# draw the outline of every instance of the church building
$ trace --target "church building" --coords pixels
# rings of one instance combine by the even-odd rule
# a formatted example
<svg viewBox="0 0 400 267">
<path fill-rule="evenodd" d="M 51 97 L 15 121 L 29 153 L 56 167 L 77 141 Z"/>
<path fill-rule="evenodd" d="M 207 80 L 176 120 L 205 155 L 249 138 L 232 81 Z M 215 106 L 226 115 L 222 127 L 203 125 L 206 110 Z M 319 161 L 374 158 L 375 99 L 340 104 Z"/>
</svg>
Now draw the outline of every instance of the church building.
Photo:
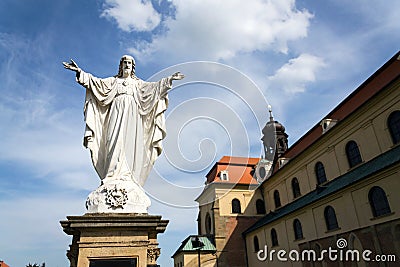
<svg viewBox="0 0 400 267">
<path fill-rule="evenodd" d="M 264 152 L 261 158 L 246 158 L 226 156 L 216 162 L 207 175 L 205 188 L 196 200 L 199 204 L 198 233 L 185 239 L 174 254 L 174 267 L 193 266 L 250 266 L 399 266 L 400 258 L 400 51 L 387 62 L 290 147 L 285 127 L 274 119 L 270 109 L 270 118 L 262 131 Z M 336 259 L 326 253 L 336 250 Z"/>
</svg>

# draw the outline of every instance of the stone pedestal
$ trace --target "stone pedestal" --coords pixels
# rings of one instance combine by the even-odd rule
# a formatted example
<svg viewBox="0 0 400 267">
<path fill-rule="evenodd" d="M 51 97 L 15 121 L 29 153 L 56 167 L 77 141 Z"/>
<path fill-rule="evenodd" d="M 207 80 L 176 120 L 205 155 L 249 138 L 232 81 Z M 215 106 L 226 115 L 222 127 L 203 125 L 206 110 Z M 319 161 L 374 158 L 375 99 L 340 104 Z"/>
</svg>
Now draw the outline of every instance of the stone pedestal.
<svg viewBox="0 0 400 267">
<path fill-rule="evenodd" d="M 119 266 L 144 267 L 157 266 L 156 261 L 160 253 L 157 240 L 157 234 L 164 232 L 169 221 L 161 219 L 161 216 L 157 216 L 145 214 L 113 213 L 89 213 L 82 216 L 67 216 L 67 220 L 60 222 L 65 233 L 73 236 L 70 248 L 67 252 L 71 267 L 84 267 L 105 266 L 103 262 L 110 262 L 109 267 L 114 266 L 114 262 L 120 262 Z"/>
<path fill-rule="evenodd" d="M 147 213 L 148 208 L 151 204 L 150 198 L 145 193 L 144 189 L 132 180 L 120 180 L 122 179 L 112 180 L 108 179 L 107 182 L 103 180 L 103 184 L 101 185 L 95 190 L 89 194 L 86 203 L 86 207 L 89 213 Z"/>
</svg>

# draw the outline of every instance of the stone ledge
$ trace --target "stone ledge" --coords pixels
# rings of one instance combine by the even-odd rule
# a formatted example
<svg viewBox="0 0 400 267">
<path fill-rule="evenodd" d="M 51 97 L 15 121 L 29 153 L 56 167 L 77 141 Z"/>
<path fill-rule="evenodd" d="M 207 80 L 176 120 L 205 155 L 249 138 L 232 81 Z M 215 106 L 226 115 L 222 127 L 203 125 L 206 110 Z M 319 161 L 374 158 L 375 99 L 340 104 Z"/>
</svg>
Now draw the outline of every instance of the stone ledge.
<svg viewBox="0 0 400 267">
<path fill-rule="evenodd" d="M 99 242 L 95 241 L 93 242 L 77 242 L 80 248 L 91 247 L 89 248 L 103 247 L 101 248 L 112 247 L 141 247 L 150 245 L 148 241 L 138 242 Z"/>
<path fill-rule="evenodd" d="M 142 214 L 134 213 L 88 213 L 81 216 L 67 216 L 67 220 L 59 222 L 61 224 L 65 233 L 72 235 L 77 234 L 76 230 L 77 231 L 84 228 L 91 228 L 96 229 L 107 227 L 111 231 L 115 231 L 117 227 L 122 230 L 124 228 L 128 228 L 132 230 L 139 230 L 147 231 L 150 229 L 159 233 L 163 233 L 166 229 L 169 222 L 168 220 L 162 220 L 161 216 L 155 215 Z"/>
</svg>

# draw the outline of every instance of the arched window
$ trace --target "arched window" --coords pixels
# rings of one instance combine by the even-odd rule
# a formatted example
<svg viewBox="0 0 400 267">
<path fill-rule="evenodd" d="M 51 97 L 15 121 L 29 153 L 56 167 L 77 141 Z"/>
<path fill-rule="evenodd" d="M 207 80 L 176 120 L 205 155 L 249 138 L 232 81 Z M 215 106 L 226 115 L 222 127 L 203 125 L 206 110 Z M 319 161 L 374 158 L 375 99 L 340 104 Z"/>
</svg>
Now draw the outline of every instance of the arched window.
<svg viewBox="0 0 400 267">
<path fill-rule="evenodd" d="M 257 236 L 254 236 L 253 240 L 254 250 L 256 252 L 258 252 L 260 250 L 259 245 L 259 241 Z"/>
<path fill-rule="evenodd" d="M 393 143 L 394 144 L 398 144 L 400 141 L 400 112 L 398 109 L 390 114 L 387 121 L 389 130 Z"/>
<path fill-rule="evenodd" d="M 257 214 L 265 214 L 266 212 L 264 201 L 260 199 L 259 198 L 256 202 L 256 208 Z"/>
<path fill-rule="evenodd" d="M 374 217 L 376 217 L 387 214 L 391 213 L 391 210 L 385 192 L 381 187 L 375 186 L 370 189 L 368 196 L 369 200 L 369 201 L 372 211 Z"/>
<path fill-rule="evenodd" d="M 296 177 L 294 178 L 293 178 L 291 182 L 293 194 L 293 197 L 296 198 L 302 195 L 301 194 L 299 183 Z"/>
<path fill-rule="evenodd" d="M 210 214 L 208 213 L 207 212 L 205 219 L 205 226 L 206 234 L 209 234 L 207 235 L 211 234 L 212 225 L 211 218 Z"/>
<path fill-rule="evenodd" d="M 277 208 L 281 207 L 281 204 L 279 192 L 278 190 L 275 190 L 273 196 L 274 194 L 274 199 L 275 207 Z"/>
<path fill-rule="evenodd" d="M 276 230 L 273 227 L 271 230 L 271 238 L 272 246 L 277 246 L 279 245 L 278 240 L 278 238 Z"/>
<path fill-rule="evenodd" d="M 303 238 L 303 234 L 301 222 L 297 219 L 296 218 L 293 222 L 293 226 L 295 238 L 295 240 L 301 239 Z"/>
<path fill-rule="evenodd" d="M 241 205 L 239 200 L 235 198 L 235 199 L 232 200 L 232 213 L 235 213 L 240 214 L 241 212 Z"/>
<path fill-rule="evenodd" d="M 321 162 L 317 162 L 315 166 L 315 172 L 317 180 L 317 185 L 319 185 L 327 181 L 326 175 L 325 171 L 324 166 Z"/>
<path fill-rule="evenodd" d="M 324 211 L 325 223 L 326 221 L 327 230 L 332 230 L 337 229 L 339 228 L 337 220 L 335 211 L 331 206 L 327 206 Z"/>
<path fill-rule="evenodd" d="M 346 144 L 346 148 L 345 148 L 348 161 L 350 168 L 355 166 L 361 163 L 362 161 L 361 155 L 357 144 L 355 141 L 350 141 Z"/>
</svg>

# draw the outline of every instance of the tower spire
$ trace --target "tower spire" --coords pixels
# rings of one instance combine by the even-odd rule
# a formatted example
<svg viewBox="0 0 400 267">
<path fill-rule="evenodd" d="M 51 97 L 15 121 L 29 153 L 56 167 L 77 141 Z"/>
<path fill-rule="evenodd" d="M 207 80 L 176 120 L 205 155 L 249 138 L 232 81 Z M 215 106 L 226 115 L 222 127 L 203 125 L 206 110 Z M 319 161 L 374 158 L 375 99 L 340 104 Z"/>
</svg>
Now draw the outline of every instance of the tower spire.
<svg viewBox="0 0 400 267">
<path fill-rule="evenodd" d="M 272 106 L 270 105 L 268 105 L 269 117 L 270 120 L 268 121 L 273 122 L 274 120 L 272 113 Z"/>
</svg>

